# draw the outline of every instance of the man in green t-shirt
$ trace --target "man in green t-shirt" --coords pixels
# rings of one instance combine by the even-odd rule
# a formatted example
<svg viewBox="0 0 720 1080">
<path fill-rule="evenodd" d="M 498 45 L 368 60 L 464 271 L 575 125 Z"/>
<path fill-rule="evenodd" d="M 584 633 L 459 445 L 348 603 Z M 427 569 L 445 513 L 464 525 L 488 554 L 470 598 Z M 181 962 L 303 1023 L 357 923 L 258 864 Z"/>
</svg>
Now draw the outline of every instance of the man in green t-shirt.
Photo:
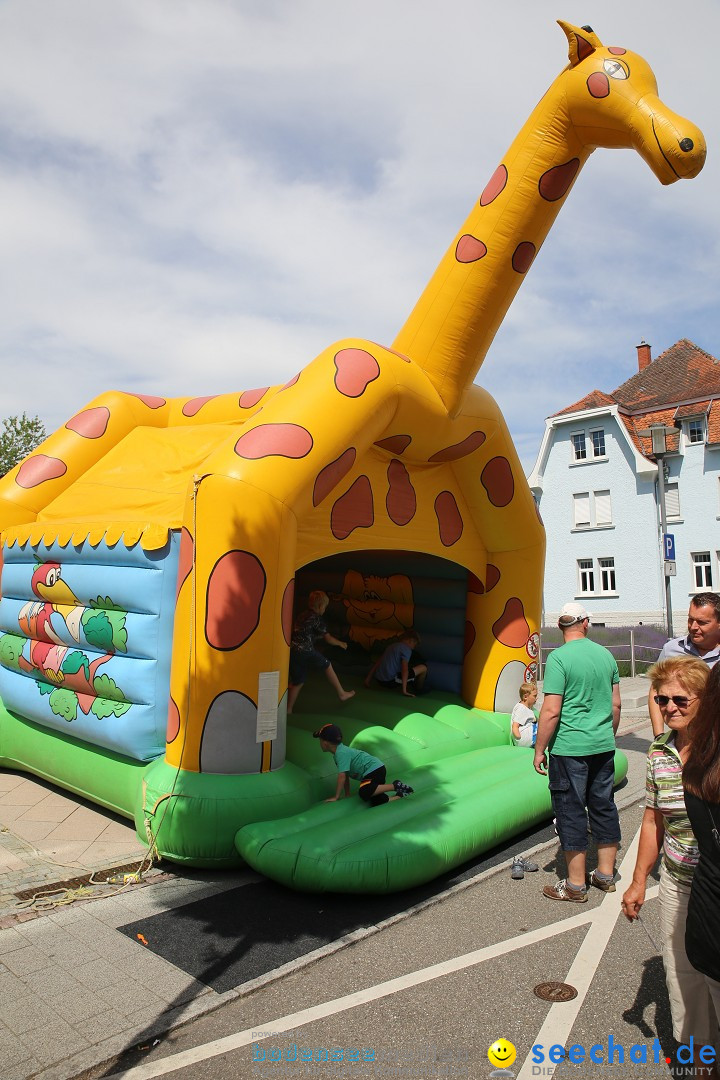
<svg viewBox="0 0 720 1080">
<path fill-rule="evenodd" d="M 593 885 L 605 892 L 615 891 L 614 877 L 615 859 L 620 838 L 619 818 L 613 795 L 615 738 L 621 711 L 618 668 L 615 659 L 607 649 L 587 639 L 590 616 L 581 604 L 570 602 L 563 607 L 558 623 L 565 643 L 549 655 L 545 668 L 543 684 L 544 699 L 539 718 L 534 763 L 537 772 L 548 777 L 557 830 L 567 865 L 567 878 L 543 889 L 543 894 L 553 899 L 581 903 L 587 902 L 587 885 Z M 598 855 L 598 867 L 586 876 L 586 853 L 588 845 L 588 817 Z"/>
</svg>

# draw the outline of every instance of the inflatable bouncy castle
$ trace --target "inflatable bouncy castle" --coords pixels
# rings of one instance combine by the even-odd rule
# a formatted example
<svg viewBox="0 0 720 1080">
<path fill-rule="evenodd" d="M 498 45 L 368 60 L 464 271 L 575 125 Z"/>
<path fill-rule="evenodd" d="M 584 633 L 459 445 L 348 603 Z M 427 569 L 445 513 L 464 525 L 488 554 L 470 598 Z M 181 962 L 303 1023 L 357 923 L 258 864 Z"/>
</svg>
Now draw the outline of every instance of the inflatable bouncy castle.
<svg viewBox="0 0 720 1080">
<path fill-rule="evenodd" d="M 521 683 L 536 674 L 544 547 L 543 528 L 500 411 L 474 380 L 491 341 L 585 161 L 596 147 L 634 147 L 664 185 L 699 173 L 706 153 L 701 131 L 664 107 L 646 61 L 621 47 L 604 47 L 592 30 L 561 23 L 569 44 L 569 63 L 542 99 L 488 183 L 391 347 L 352 338 L 333 345 L 283 385 L 188 400 L 111 392 L 88 404 L 0 482 L 2 565 L 0 619 L 0 766 L 30 771 L 136 820 L 138 834 L 167 858 L 200 866 L 230 866 L 243 861 L 298 889 L 383 892 L 426 881 L 550 816 L 547 782 L 533 771 L 531 752 L 511 745 L 508 716 Z M 317 587 L 330 595 L 329 623 L 348 647 L 343 680 L 358 693 L 341 706 L 322 679 L 306 687 L 292 716 L 287 716 L 288 656 L 293 618 Z M 355 798 L 324 804 L 336 781 L 332 763 L 310 735 L 325 719 L 340 724 L 346 740 L 373 753 L 416 789 L 413 797 L 370 810 Z M 410 626 L 418 630 L 431 673 L 431 693 L 413 699 L 361 686 L 376 651 Z"/>
</svg>

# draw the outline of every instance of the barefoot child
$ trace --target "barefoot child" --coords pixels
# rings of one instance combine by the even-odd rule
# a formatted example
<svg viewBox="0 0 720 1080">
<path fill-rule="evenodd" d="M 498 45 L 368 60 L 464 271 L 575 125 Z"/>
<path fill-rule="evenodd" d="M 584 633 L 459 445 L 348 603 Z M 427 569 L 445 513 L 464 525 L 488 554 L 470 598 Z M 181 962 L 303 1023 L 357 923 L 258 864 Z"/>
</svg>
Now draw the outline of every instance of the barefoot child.
<svg viewBox="0 0 720 1080">
<path fill-rule="evenodd" d="M 511 730 L 513 742 L 516 746 L 534 747 L 537 734 L 537 718 L 533 710 L 538 696 L 538 689 L 536 683 L 523 683 L 519 689 L 519 702 L 514 706 L 511 716 Z"/>
<path fill-rule="evenodd" d="M 328 723 L 313 733 L 313 737 L 319 739 L 322 751 L 333 754 L 338 772 L 336 795 L 323 801 L 338 801 L 344 793 L 347 798 L 350 793 L 349 778 L 360 779 L 358 796 L 373 807 L 412 794 L 414 789 L 397 779 L 390 784 L 386 783 L 386 768 L 380 760 L 362 750 L 349 747 L 342 743 L 342 732 L 336 724 Z"/>
<path fill-rule="evenodd" d="M 287 713 L 291 715 L 295 703 L 304 683 L 310 666 L 325 671 L 328 680 L 335 690 L 341 703 L 355 696 L 355 691 L 347 691 L 342 687 L 329 659 L 315 648 L 315 640 L 322 639 L 329 644 L 347 650 L 347 643 L 335 638 L 329 633 L 323 617 L 329 603 L 329 599 L 326 593 L 320 590 L 314 590 L 308 597 L 308 609 L 300 615 L 295 624 L 291 640 Z"/>
</svg>

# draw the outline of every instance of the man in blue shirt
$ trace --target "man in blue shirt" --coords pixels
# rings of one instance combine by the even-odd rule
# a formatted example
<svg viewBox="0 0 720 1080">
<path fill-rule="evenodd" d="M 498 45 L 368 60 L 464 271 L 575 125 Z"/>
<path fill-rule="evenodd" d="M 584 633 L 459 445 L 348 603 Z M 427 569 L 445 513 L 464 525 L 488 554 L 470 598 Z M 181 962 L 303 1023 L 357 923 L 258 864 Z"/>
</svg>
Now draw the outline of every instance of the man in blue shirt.
<svg viewBox="0 0 720 1080">
<path fill-rule="evenodd" d="M 685 655 L 704 660 L 711 669 L 720 659 L 720 594 L 713 592 L 706 592 L 695 595 L 690 604 L 688 615 L 688 636 L 667 641 L 659 655 L 658 662 L 671 657 Z M 654 692 L 651 686 L 648 696 L 648 706 L 654 739 L 664 732 L 664 724 L 660 710 L 654 699 Z"/>
</svg>

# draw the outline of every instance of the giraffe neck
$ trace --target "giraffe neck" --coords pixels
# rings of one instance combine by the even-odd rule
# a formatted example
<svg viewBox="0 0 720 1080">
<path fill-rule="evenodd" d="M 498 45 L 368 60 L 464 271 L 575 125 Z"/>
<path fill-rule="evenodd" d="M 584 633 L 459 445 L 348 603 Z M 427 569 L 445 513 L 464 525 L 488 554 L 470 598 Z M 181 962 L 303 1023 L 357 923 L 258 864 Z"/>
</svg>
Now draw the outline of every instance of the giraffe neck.
<svg viewBox="0 0 720 1080">
<path fill-rule="evenodd" d="M 531 115 L 488 184 L 393 343 L 393 348 L 414 360 L 424 369 L 452 416 L 461 406 L 463 395 L 476 376 L 487 351 L 535 255 L 546 236 L 576 176 L 594 148 L 582 144 L 574 132 L 564 104 L 561 74 Z"/>
</svg>

